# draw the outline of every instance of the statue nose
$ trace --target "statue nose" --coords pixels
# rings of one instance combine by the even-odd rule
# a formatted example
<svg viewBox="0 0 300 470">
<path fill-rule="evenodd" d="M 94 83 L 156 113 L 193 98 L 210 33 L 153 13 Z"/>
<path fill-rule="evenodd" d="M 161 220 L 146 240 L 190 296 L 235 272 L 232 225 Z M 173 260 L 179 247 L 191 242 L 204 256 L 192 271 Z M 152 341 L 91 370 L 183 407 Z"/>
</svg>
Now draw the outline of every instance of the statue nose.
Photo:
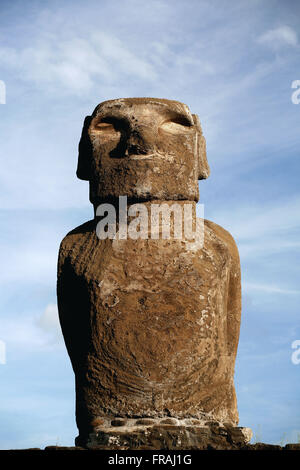
<svg viewBox="0 0 300 470">
<path fill-rule="evenodd" d="M 127 149 L 126 153 L 129 155 L 145 155 L 151 152 L 152 147 L 153 149 L 153 144 L 154 140 L 153 135 L 153 130 L 148 127 L 150 126 L 136 126 L 130 130 L 129 135 L 127 141 Z"/>
</svg>

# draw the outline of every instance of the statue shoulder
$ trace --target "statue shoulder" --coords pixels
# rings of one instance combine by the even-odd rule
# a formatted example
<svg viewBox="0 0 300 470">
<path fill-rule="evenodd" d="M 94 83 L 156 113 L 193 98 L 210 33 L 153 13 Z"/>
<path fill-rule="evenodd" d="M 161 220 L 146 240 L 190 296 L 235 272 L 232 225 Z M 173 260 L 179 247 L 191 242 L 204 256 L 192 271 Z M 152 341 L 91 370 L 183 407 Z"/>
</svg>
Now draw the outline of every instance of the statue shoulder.
<svg viewBox="0 0 300 470">
<path fill-rule="evenodd" d="M 86 239 L 92 236 L 96 236 L 95 223 L 94 219 L 84 223 L 67 233 L 60 243 L 60 247 L 59 252 L 61 257 L 71 251 L 75 246 L 77 247 L 85 243 Z"/>
<path fill-rule="evenodd" d="M 212 231 L 217 238 L 221 239 L 221 241 L 225 243 L 229 250 L 232 256 L 239 262 L 239 254 L 237 245 L 232 235 L 225 229 L 219 225 L 209 220 L 205 219 L 204 222 L 205 228 L 206 228 Z"/>
</svg>

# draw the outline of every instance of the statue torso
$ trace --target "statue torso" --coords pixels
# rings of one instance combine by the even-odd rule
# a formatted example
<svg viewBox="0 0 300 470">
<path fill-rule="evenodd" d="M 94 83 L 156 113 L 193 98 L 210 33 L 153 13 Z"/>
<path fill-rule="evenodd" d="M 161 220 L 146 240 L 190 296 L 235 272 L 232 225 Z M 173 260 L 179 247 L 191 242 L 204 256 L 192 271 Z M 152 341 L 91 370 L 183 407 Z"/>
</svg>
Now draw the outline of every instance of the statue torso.
<svg viewBox="0 0 300 470">
<path fill-rule="evenodd" d="M 230 353 L 227 349 L 227 329 L 228 286 L 235 267 L 230 247 L 214 229 L 215 224 L 205 221 L 204 247 L 190 250 L 188 244 L 178 240 L 98 240 L 93 220 L 71 232 L 62 242 L 60 253 L 58 291 L 61 321 L 65 337 L 72 338 L 72 344 L 67 344 L 75 372 L 80 376 L 81 365 L 88 363 L 89 375 L 84 378 L 86 394 L 98 396 L 93 414 L 101 415 L 101 409 L 120 415 L 148 415 L 165 410 L 174 415 L 189 414 L 197 417 L 198 404 L 206 401 L 208 410 L 220 401 L 220 393 L 215 396 L 211 396 L 212 383 L 219 387 L 226 382 L 226 374 L 232 375 Z M 224 387 L 224 397 L 228 392 L 228 387 Z"/>
</svg>

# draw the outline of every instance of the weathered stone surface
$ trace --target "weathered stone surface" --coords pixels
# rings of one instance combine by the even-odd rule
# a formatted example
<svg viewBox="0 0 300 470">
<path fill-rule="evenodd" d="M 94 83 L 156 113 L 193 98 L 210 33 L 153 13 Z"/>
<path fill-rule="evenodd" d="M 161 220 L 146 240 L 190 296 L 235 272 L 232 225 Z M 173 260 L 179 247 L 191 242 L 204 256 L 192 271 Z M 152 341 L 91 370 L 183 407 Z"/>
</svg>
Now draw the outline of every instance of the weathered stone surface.
<svg viewBox="0 0 300 470">
<path fill-rule="evenodd" d="M 179 102 L 152 98 L 133 98 L 107 101 L 97 106 L 93 114 L 86 118 L 79 149 L 79 157 L 77 173 L 78 177 L 90 181 L 90 200 L 95 205 L 104 200 L 124 195 L 134 200 L 198 200 L 198 179 L 206 178 L 210 173 L 206 158 L 205 142 L 198 117 L 191 114 L 187 106 Z"/>
<path fill-rule="evenodd" d="M 245 447 L 252 434 L 248 428 L 230 427 L 187 426 L 185 425 L 164 425 L 160 424 L 142 428 L 132 427 L 132 430 L 128 427 L 118 431 L 114 430 L 98 431 L 90 434 L 89 438 L 85 446 L 89 449 L 118 449 L 127 450 L 131 449 L 140 450 L 217 450 L 237 450 Z"/>
<path fill-rule="evenodd" d="M 286 444 L 284 448 L 286 449 L 284 450 L 296 450 L 300 451 L 300 443 L 289 443 L 291 444 Z"/>
<path fill-rule="evenodd" d="M 271 451 L 280 451 L 289 453 L 292 451 L 300 451 L 300 443 L 293 443 L 287 444 L 283 447 L 266 443 L 246 444 L 238 444 L 236 441 L 234 444 L 230 444 L 226 438 L 218 441 L 216 446 L 216 438 L 215 436 L 213 445 L 206 440 L 207 445 L 205 448 L 205 443 L 201 442 L 203 435 L 198 439 L 196 441 L 197 449 L 191 449 L 190 447 L 187 449 L 172 449 L 175 450 L 199 450 L 217 451 L 221 450 L 238 451 L 266 451 L 269 455 Z M 97 455 L 104 455 L 101 451 L 114 450 L 130 450 L 126 447 L 122 448 L 119 446 L 114 447 L 112 443 L 108 446 L 98 443 L 103 442 L 103 438 L 94 433 L 90 435 L 89 447 L 82 447 L 78 446 L 74 447 L 48 446 L 43 449 L 38 448 L 16 449 L 1 451 L 10 454 L 18 454 L 43 453 L 44 451 L 53 453 L 57 451 L 62 452 L 76 451 L 79 452 L 83 451 L 88 452 L 92 452 Z M 133 441 L 135 451 L 136 450 L 148 450 L 156 451 L 157 449 L 150 446 L 142 446 L 138 448 L 136 446 L 136 442 Z M 168 436 L 166 440 L 170 442 L 170 437 Z M 238 428 L 241 429 L 250 429 L 248 428 Z M 158 437 L 161 438 L 165 433 Z M 168 449 L 162 449 L 158 448 L 162 450 L 170 450 Z M 226 436 L 230 436 L 229 432 Z M 130 435 L 129 439 L 133 439 Z M 171 444 L 175 442 L 171 440 Z"/>
<path fill-rule="evenodd" d="M 198 241 L 192 244 L 183 239 L 152 239 L 100 240 L 96 234 L 96 218 L 71 231 L 61 243 L 58 266 L 58 303 L 61 326 L 76 378 L 76 414 L 80 443 L 90 442 L 99 426 L 108 427 L 113 419 L 183 419 L 198 420 L 202 424 L 212 421 L 237 425 L 238 417 L 233 378 L 239 334 L 241 306 L 240 268 L 238 251 L 231 234 L 209 220 L 204 220 L 204 245 Z M 136 202 L 143 202 L 145 207 L 166 202 L 170 205 L 175 201 L 181 206 L 187 203 L 192 204 L 195 218 L 195 206 L 198 199 L 198 179 L 208 177 L 204 140 L 198 118 L 183 104 L 172 101 L 145 98 L 116 100 L 103 103 L 97 107 L 92 117 L 86 119 L 81 141 L 77 175 L 90 181 L 90 199 L 96 209 L 98 203 L 110 201 L 117 209 L 116 197 L 120 195 L 129 197 L 129 208 Z M 192 421 L 181 428 L 185 445 L 200 442 L 199 428 Z M 137 438 L 146 446 L 141 427 L 129 440 L 131 446 Z"/>
</svg>

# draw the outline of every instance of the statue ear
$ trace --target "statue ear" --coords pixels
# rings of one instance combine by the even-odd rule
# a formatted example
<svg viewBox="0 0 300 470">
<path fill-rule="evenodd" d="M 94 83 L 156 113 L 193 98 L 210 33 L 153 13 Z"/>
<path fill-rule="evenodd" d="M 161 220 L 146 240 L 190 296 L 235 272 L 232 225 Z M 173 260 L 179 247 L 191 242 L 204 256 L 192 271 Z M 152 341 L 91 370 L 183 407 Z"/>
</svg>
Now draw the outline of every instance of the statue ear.
<svg viewBox="0 0 300 470">
<path fill-rule="evenodd" d="M 89 181 L 91 174 L 92 152 L 92 144 L 89 136 L 88 131 L 92 118 L 92 116 L 87 116 L 84 121 L 81 138 L 79 143 L 79 147 L 78 162 L 76 174 L 79 179 L 85 180 Z"/>
<path fill-rule="evenodd" d="M 198 132 L 197 139 L 197 148 L 198 170 L 198 178 L 199 180 L 208 178 L 210 174 L 210 170 L 207 159 L 206 150 L 206 141 L 204 136 L 203 135 L 200 122 L 198 115 L 194 114 L 192 115 L 194 123 L 196 127 Z"/>
</svg>

